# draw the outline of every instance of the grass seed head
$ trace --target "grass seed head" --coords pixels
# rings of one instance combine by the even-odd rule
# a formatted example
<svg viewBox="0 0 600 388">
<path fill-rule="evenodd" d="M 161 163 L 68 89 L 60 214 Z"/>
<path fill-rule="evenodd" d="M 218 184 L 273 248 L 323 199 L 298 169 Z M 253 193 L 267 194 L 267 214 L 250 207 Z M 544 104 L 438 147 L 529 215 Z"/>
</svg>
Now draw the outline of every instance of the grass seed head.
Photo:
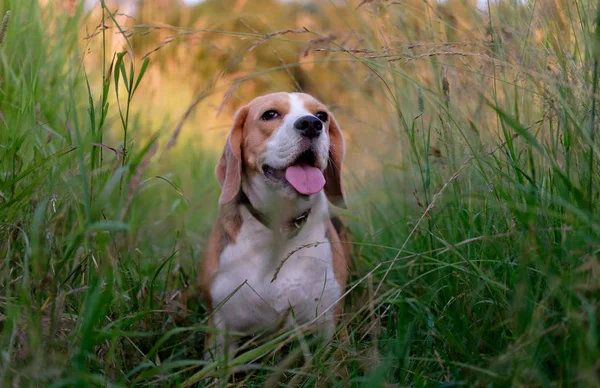
<svg viewBox="0 0 600 388">
<path fill-rule="evenodd" d="M 446 72 L 444 72 L 442 79 L 442 88 L 444 99 L 445 104 L 448 105 L 450 101 L 450 94 L 449 96 L 450 90 L 449 83 Z"/>
<path fill-rule="evenodd" d="M 10 21 L 11 15 L 11 10 L 7 11 L 4 17 L 0 26 L 0 44 L 2 44 L 4 40 L 7 28 Z"/>
</svg>

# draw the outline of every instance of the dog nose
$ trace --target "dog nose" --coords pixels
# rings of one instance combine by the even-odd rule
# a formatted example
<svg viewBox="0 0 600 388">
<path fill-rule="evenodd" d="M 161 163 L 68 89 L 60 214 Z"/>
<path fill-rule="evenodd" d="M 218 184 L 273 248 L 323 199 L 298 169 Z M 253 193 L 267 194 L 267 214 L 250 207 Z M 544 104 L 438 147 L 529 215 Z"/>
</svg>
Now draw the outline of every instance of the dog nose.
<svg viewBox="0 0 600 388">
<path fill-rule="evenodd" d="M 321 134 L 323 127 L 323 123 L 317 117 L 310 115 L 301 117 L 296 120 L 294 124 L 294 128 L 298 130 L 302 136 L 306 137 L 310 139 L 317 137 Z"/>
</svg>

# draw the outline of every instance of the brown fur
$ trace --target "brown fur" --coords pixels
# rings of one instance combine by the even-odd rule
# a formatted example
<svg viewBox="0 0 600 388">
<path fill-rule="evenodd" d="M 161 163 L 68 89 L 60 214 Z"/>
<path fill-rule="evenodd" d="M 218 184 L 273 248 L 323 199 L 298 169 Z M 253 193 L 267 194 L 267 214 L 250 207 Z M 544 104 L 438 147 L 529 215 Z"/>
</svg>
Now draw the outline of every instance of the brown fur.
<svg viewBox="0 0 600 388">
<path fill-rule="evenodd" d="M 222 188 L 221 194 L 219 200 L 219 206 L 230 204 L 236 199 L 240 189 L 242 174 L 242 143 L 243 129 L 248 113 L 248 107 L 243 107 L 236 113 L 232 129 L 224 146 L 222 155 L 215 169 L 215 174 Z"/>
<path fill-rule="evenodd" d="M 204 257 L 201 263 L 200 273 L 198 279 L 200 290 L 207 305 L 208 310 L 212 311 L 212 299 L 210 296 L 210 287 L 212 280 L 212 278 L 219 268 L 219 257 L 225 246 L 225 235 L 221 223 L 217 222 L 213 225 L 209 238 L 207 248 L 204 254 Z"/>
<path fill-rule="evenodd" d="M 267 141 L 273 133 L 281 124 L 280 120 L 273 120 L 267 121 L 261 120 L 261 116 L 264 111 L 270 109 L 278 111 L 283 117 L 289 112 L 290 106 L 287 98 L 281 98 L 282 94 L 278 93 L 272 97 L 266 96 L 259 97 L 251 102 L 248 106 L 250 110 L 250 114 L 244 127 L 244 167 L 246 172 L 259 173 L 261 167 L 257 163 L 256 157 L 263 153 Z"/>
<path fill-rule="evenodd" d="M 345 293 L 345 291 L 349 272 L 349 268 L 351 256 L 350 238 L 346 227 L 342 224 L 338 231 L 331 219 L 329 218 L 326 233 L 326 237 L 329 241 L 331 246 L 333 261 L 333 269 L 336 279 Z M 342 317 L 343 307 L 344 303 L 339 303 L 336 308 L 335 317 L 336 325 Z"/>
</svg>

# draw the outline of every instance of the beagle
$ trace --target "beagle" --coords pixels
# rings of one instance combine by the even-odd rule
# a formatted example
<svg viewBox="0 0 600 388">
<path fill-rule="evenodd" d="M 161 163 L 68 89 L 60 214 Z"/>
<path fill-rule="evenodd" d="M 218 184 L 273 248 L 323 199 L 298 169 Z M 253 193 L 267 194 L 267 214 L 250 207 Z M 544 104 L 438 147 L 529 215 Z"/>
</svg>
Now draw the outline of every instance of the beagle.
<svg viewBox="0 0 600 388">
<path fill-rule="evenodd" d="M 220 332 L 209 341 L 218 355 L 235 352 L 235 340 L 222 334 L 223 330 L 252 334 L 262 330 L 273 331 L 282 327 L 288 328 L 307 323 L 327 338 L 332 337 L 337 320 L 341 313 L 350 257 L 348 247 L 340 242 L 340 235 L 328 213 L 328 200 L 340 207 L 346 207 L 340 169 L 345 151 L 343 135 L 334 117 L 322 103 L 309 95 L 301 93 L 273 93 L 255 99 L 238 110 L 215 172 L 221 187 L 218 217 L 212 229 L 199 276 L 200 287 L 211 316 L 210 324 Z"/>
</svg>

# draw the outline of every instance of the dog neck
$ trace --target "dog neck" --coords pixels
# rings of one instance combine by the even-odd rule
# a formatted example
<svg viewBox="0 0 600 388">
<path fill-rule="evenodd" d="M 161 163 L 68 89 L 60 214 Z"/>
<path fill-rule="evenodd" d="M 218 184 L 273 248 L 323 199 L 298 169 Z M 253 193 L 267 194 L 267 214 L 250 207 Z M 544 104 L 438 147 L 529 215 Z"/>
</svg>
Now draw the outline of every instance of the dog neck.
<svg viewBox="0 0 600 388">
<path fill-rule="evenodd" d="M 266 214 L 258 210 L 251 202 L 247 195 L 242 191 L 240 191 L 239 200 L 239 204 L 244 205 L 251 215 L 258 221 L 266 227 L 273 230 L 278 227 L 280 233 L 291 238 L 297 235 L 306 223 L 313 207 L 310 207 L 299 214 L 292 215 L 291 217 L 282 216 L 281 213 L 277 215 L 273 215 L 270 217 Z"/>
</svg>

